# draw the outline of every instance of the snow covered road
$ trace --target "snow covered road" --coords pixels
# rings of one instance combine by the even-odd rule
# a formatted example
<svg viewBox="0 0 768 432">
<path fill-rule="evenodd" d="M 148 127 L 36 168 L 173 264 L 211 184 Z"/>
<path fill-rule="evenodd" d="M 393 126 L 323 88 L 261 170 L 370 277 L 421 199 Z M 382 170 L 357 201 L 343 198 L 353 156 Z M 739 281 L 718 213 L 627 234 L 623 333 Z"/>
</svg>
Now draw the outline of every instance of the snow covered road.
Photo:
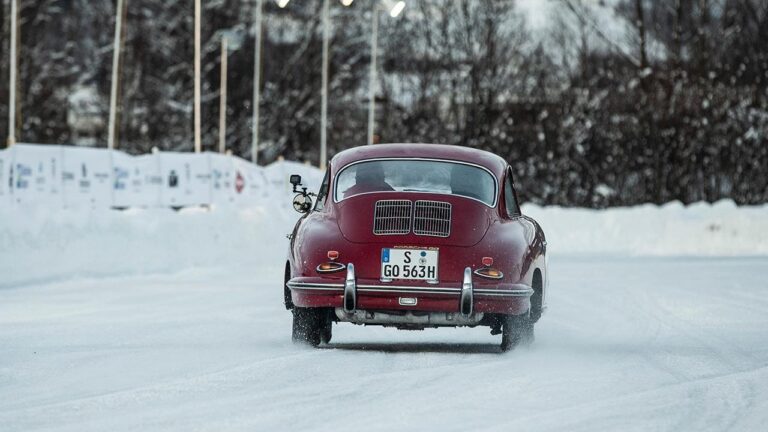
<svg viewBox="0 0 768 432">
<path fill-rule="evenodd" d="M 0 431 L 270 430 L 517 430 L 568 431 L 622 430 L 761 431 L 768 423 L 768 258 L 653 258 L 555 257 L 550 260 L 551 276 L 549 309 L 538 326 L 535 346 L 501 355 L 497 352 L 498 337 L 490 336 L 487 329 L 442 329 L 413 332 L 345 324 L 334 326 L 334 340 L 327 349 L 299 348 L 290 343 L 290 314 L 281 307 L 280 267 L 256 268 L 238 265 L 149 276 L 109 277 L 0 287 Z"/>
</svg>

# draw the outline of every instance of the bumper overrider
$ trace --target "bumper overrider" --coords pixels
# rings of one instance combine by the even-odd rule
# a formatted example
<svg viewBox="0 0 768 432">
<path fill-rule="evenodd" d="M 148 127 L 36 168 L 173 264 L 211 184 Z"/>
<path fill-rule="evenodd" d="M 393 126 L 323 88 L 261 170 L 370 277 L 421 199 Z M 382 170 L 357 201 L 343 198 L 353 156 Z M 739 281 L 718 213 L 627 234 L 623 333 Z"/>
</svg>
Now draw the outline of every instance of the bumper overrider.
<svg viewBox="0 0 768 432">
<path fill-rule="evenodd" d="M 411 322 L 415 324 L 438 325 L 474 325 L 487 313 L 505 314 L 522 314 L 530 308 L 530 298 L 534 291 L 530 286 L 523 284 L 503 283 L 474 276 L 471 267 L 465 268 L 462 281 L 432 284 L 416 281 L 404 281 L 388 283 L 373 279 L 360 279 L 356 277 L 354 264 L 347 265 L 345 278 L 311 277 L 296 277 L 287 282 L 294 305 L 301 307 L 333 307 L 341 320 L 372 324 L 375 311 L 375 324 L 392 319 L 394 323 Z"/>
</svg>

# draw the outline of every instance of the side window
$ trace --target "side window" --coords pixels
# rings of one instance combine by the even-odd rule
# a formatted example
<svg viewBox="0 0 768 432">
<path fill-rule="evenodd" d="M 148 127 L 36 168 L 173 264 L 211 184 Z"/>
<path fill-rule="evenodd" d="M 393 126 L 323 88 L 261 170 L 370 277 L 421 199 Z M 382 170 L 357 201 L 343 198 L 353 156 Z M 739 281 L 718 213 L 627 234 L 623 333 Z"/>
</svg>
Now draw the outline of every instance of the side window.
<svg viewBox="0 0 768 432">
<path fill-rule="evenodd" d="M 507 176 L 504 187 L 506 210 L 508 216 L 512 217 L 521 215 L 521 213 L 514 188 L 512 174 L 511 170 L 507 170 Z"/>
<path fill-rule="evenodd" d="M 330 170 L 330 167 L 328 167 L 325 174 L 324 178 L 316 198 L 316 202 L 314 210 L 317 211 L 321 211 L 324 209 L 324 205 L 328 195 Z"/>
</svg>

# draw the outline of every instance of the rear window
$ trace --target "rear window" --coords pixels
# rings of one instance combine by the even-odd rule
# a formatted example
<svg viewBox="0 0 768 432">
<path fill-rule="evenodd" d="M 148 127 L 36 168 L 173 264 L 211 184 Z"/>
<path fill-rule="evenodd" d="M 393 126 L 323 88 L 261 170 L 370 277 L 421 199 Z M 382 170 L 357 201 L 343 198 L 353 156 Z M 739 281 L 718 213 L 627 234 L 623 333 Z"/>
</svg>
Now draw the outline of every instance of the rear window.
<svg viewBox="0 0 768 432">
<path fill-rule="evenodd" d="M 375 192 L 418 192 L 457 195 L 478 200 L 489 206 L 495 206 L 497 191 L 497 183 L 494 176 L 488 171 L 480 167 L 456 162 L 416 160 L 380 160 L 352 164 L 342 169 L 336 178 L 334 198 L 337 202 L 356 195 Z"/>
</svg>

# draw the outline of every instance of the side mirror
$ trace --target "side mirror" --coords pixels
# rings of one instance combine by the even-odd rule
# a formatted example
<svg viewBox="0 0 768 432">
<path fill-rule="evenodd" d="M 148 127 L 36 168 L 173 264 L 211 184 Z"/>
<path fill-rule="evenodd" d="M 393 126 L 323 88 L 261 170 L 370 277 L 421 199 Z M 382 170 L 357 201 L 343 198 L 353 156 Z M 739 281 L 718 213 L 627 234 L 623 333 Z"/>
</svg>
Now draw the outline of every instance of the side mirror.
<svg viewBox="0 0 768 432">
<path fill-rule="evenodd" d="M 290 182 L 294 187 L 294 188 L 302 183 L 302 179 L 300 175 L 295 174 L 290 176 Z"/>
<path fill-rule="evenodd" d="M 311 210 L 312 206 L 312 200 L 307 194 L 299 193 L 294 197 L 293 202 L 293 206 L 296 211 L 300 213 L 307 213 Z"/>
</svg>

